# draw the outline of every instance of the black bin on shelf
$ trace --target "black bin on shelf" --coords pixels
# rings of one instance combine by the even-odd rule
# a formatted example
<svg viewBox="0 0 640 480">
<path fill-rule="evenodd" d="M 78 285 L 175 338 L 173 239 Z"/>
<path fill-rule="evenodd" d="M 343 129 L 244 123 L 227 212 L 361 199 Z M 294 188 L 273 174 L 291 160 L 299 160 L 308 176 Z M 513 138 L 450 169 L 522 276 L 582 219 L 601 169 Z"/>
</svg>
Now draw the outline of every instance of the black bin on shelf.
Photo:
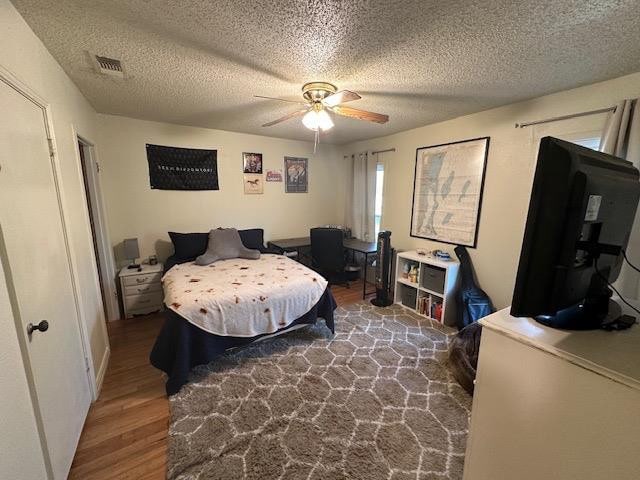
<svg viewBox="0 0 640 480">
<path fill-rule="evenodd" d="M 435 292 L 440 293 L 444 292 L 445 275 L 446 269 L 424 264 L 422 266 L 422 287 Z"/>
<path fill-rule="evenodd" d="M 417 296 L 417 290 L 407 285 L 401 284 L 401 290 L 400 295 L 401 303 L 405 306 L 412 308 L 416 308 Z"/>
</svg>

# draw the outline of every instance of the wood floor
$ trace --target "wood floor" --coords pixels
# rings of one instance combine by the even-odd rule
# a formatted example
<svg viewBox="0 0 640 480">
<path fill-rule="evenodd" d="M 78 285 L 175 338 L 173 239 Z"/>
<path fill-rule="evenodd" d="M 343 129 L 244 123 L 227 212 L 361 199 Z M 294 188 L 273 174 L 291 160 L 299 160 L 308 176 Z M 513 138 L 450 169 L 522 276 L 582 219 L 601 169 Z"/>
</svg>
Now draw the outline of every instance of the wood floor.
<svg viewBox="0 0 640 480">
<path fill-rule="evenodd" d="M 162 315 L 156 314 L 128 320 L 111 321 L 108 326 L 111 350 L 111 357 L 99 398 L 91 407 L 87 418 L 70 473 L 69 479 L 100 480 L 148 480 L 165 479 L 169 409 L 161 373 L 149 364 L 149 353 L 162 324 Z M 331 289 L 339 306 L 359 302 L 362 297 L 362 285 L 358 281 L 349 288 L 335 286 Z"/>
</svg>

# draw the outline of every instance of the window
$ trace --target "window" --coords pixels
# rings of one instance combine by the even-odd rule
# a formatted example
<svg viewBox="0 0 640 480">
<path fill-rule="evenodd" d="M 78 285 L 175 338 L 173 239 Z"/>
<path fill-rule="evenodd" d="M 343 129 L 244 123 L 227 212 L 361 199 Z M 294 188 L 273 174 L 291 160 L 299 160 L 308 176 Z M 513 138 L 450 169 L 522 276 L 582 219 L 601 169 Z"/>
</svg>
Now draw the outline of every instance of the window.
<svg viewBox="0 0 640 480">
<path fill-rule="evenodd" d="M 583 146 L 598 151 L 600 142 L 609 114 L 607 113 L 584 116 L 542 124 L 534 126 L 532 139 L 535 146 L 534 152 L 537 156 L 538 146 L 541 138 L 547 136 L 551 136 Z"/>
<path fill-rule="evenodd" d="M 595 136 L 593 137 L 577 139 L 572 140 L 573 143 L 589 148 L 595 150 L 599 150 L 600 143 L 601 139 L 600 136 Z"/>
<path fill-rule="evenodd" d="M 564 140 L 595 150 L 599 150 L 602 133 L 600 129 L 596 130 L 582 131 L 577 131 L 566 133 L 559 132 L 552 135 Z"/>
<path fill-rule="evenodd" d="M 376 172 L 376 181 L 375 204 L 375 237 L 376 239 L 380 229 L 381 220 L 382 214 L 383 193 L 384 173 L 384 164 L 378 162 Z"/>
</svg>

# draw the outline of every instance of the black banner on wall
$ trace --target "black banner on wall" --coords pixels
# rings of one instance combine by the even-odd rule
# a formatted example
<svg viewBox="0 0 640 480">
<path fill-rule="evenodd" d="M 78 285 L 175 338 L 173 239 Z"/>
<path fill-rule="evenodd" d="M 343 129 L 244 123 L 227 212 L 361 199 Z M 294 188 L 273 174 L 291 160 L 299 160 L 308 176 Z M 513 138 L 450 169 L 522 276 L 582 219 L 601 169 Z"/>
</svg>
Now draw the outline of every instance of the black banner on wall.
<svg viewBox="0 0 640 480">
<path fill-rule="evenodd" d="M 150 185 L 152 189 L 175 190 L 219 190 L 217 168 L 217 150 L 210 150 L 170 147 L 147 144 L 146 148 L 149 167 Z"/>
</svg>

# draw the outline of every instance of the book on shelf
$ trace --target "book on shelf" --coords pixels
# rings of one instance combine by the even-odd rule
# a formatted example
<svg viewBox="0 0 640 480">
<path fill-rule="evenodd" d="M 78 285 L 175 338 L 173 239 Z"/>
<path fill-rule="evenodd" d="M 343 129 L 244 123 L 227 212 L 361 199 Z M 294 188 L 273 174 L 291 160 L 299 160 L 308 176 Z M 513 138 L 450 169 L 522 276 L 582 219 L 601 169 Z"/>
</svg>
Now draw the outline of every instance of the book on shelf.
<svg viewBox="0 0 640 480">
<path fill-rule="evenodd" d="M 443 303 L 441 299 L 436 299 L 430 295 L 418 297 L 416 308 L 417 313 L 427 316 L 437 321 L 442 322 Z"/>
<path fill-rule="evenodd" d="M 436 301 L 431 302 L 430 309 L 430 314 L 429 316 L 435 320 L 440 321 L 442 321 L 442 302 L 440 301 L 434 300 Z"/>
<path fill-rule="evenodd" d="M 433 302 L 431 296 L 422 296 L 424 297 L 419 297 L 417 307 L 417 312 L 423 315 L 432 317 L 433 309 Z"/>
</svg>

